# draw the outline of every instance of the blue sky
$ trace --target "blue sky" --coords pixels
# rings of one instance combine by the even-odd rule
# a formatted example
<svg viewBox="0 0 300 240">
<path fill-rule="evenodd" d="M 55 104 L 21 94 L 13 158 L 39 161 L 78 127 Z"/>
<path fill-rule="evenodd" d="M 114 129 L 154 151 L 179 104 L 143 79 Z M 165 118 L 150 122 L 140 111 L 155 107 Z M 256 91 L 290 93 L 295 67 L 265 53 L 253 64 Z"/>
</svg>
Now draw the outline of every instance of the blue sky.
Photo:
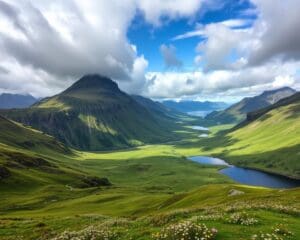
<svg viewBox="0 0 300 240">
<path fill-rule="evenodd" d="M 206 39 L 198 36 L 180 40 L 173 40 L 174 37 L 179 35 L 196 29 L 197 25 L 202 24 L 204 25 L 228 20 L 239 19 L 255 19 L 256 15 L 244 15 L 245 11 L 256 7 L 247 0 L 242 1 L 230 0 L 218 1 L 211 5 L 206 6 L 207 10 L 199 10 L 193 19 L 181 19 L 174 21 L 166 21 L 163 25 L 157 28 L 145 21 L 143 15 L 140 13 L 136 15 L 127 33 L 129 40 L 138 47 L 139 53 L 143 54 L 149 62 L 148 71 L 163 71 L 167 70 L 164 64 L 163 58 L 160 52 L 160 47 L 163 43 L 167 45 L 172 44 L 176 49 L 176 54 L 183 63 L 182 69 L 176 69 L 180 71 L 194 69 L 195 48 L 199 42 Z M 245 28 L 250 27 L 250 25 L 246 25 Z"/>
</svg>

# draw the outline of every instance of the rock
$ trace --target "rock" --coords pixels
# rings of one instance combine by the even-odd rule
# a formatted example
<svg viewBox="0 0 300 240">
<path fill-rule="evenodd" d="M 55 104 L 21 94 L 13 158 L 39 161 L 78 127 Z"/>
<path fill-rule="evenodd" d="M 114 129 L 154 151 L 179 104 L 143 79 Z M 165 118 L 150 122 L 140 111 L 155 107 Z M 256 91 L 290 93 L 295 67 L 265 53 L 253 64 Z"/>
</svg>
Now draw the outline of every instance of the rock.
<svg viewBox="0 0 300 240">
<path fill-rule="evenodd" d="M 0 166 L 0 180 L 10 177 L 11 175 L 10 171 L 5 167 L 4 166 Z"/>
<path fill-rule="evenodd" d="M 229 192 L 228 196 L 233 196 L 245 194 L 243 191 L 240 191 L 235 189 L 231 189 Z"/>
<path fill-rule="evenodd" d="M 86 176 L 83 180 L 82 178 L 83 185 L 80 186 L 83 188 L 93 187 L 104 186 L 110 186 L 112 185 L 108 179 L 107 178 L 91 177 Z"/>
</svg>

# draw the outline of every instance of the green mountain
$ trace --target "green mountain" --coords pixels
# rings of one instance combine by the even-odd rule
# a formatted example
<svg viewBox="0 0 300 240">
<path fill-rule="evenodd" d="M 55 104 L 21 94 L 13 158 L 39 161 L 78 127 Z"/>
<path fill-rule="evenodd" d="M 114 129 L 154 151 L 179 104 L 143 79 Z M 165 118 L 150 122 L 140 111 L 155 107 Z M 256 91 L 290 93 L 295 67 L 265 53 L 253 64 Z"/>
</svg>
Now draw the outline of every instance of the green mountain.
<svg viewBox="0 0 300 240">
<path fill-rule="evenodd" d="M 72 151 L 52 137 L 36 130 L 29 128 L 0 116 L 0 181 L 2 185 L 21 192 L 25 192 L 35 191 L 47 185 L 58 185 L 64 189 L 66 184 L 74 187 L 81 188 L 92 187 L 96 185 L 110 185 L 109 181 L 105 178 L 101 178 L 93 176 L 84 172 L 80 168 L 72 167 L 75 165 L 68 162 L 68 158 L 74 157 Z"/>
<path fill-rule="evenodd" d="M 276 90 L 266 91 L 261 94 L 261 95 L 253 97 L 244 98 L 239 102 L 222 111 L 215 111 L 206 116 L 206 119 L 220 124 L 237 123 L 246 119 L 247 113 L 259 110 L 269 106 L 275 103 L 284 98 L 288 97 L 292 95 L 297 91 L 288 87 L 284 87 Z"/>
<path fill-rule="evenodd" d="M 222 154 L 236 164 L 262 169 L 293 177 L 300 178 L 300 163 L 299 159 L 300 153 L 300 92 L 281 100 L 275 104 L 259 111 L 249 113 L 246 121 L 237 126 L 223 138 L 223 144 L 227 149 Z"/>
<path fill-rule="evenodd" d="M 97 75 L 88 75 L 83 77 L 62 93 L 52 97 L 44 99 L 27 109 L 2 110 L 0 114 L 14 120 L 31 126 L 55 137 L 60 141 L 74 148 L 86 150 L 96 150 L 111 149 L 134 146 L 145 143 L 162 142 L 175 138 L 173 131 L 176 125 L 171 121 L 169 117 L 163 114 L 159 114 L 139 103 L 133 98 L 120 90 L 117 84 L 108 78 Z"/>
</svg>

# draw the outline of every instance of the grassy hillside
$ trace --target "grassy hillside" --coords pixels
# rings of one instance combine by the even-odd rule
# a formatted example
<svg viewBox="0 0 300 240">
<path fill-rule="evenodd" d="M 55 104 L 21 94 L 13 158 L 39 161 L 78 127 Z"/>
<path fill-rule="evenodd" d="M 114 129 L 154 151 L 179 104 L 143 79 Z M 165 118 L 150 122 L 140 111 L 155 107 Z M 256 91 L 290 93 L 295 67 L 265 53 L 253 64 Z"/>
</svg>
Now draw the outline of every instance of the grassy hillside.
<svg viewBox="0 0 300 240">
<path fill-rule="evenodd" d="M 254 118 L 256 114 L 256 119 L 246 123 L 231 133 L 226 136 L 234 143 L 229 147 L 227 149 L 228 153 L 227 155 L 234 159 L 240 164 L 255 167 L 288 175 L 295 177 L 300 177 L 300 109 L 300 95 L 298 94 L 290 98 L 293 100 L 288 103 L 284 100 L 277 105 L 270 108 L 262 114 L 256 113 L 252 113 L 250 118 Z"/>
<path fill-rule="evenodd" d="M 209 233 L 214 233 L 210 239 L 222 240 L 241 239 L 259 239 L 252 236 L 264 234 L 274 234 L 273 239 L 299 239 L 300 189 L 280 190 L 246 186 L 234 183 L 227 177 L 218 173 L 219 167 L 203 165 L 187 160 L 185 156 L 200 155 L 220 155 L 238 164 L 245 165 L 251 160 L 246 153 L 239 152 L 248 147 L 246 139 L 255 144 L 255 139 L 246 137 L 245 127 L 249 127 L 252 123 L 229 133 L 231 125 L 211 127 L 208 139 L 198 137 L 200 131 L 194 130 L 189 126 L 180 128 L 177 133 L 182 137 L 181 141 L 168 142 L 164 144 L 148 145 L 131 149 L 109 152 L 83 152 L 66 148 L 52 137 L 1 117 L 0 126 L 0 165 L 8 170 L 10 175 L 0 180 L 0 239 L 8 240 L 17 239 L 73 239 L 78 236 L 91 236 L 86 239 L 96 236 L 100 239 L 116 240 L 139 239 L 147 240 L 154 239 L 187 239 L 192 236 L 194 228 L 200 235 L 204 224 L 209 229 L 218 229 Z M 287 111 L 272 121 L 278 123 L 299 118 L 298 102 L 270 110 L 268 117 L 273 116 L 273 111 Z M 178 229 L 192 229 L 187 235 L 174 237 L 168 227 Z M 112 185 L 108 186 L 98 179 L 107 178 Z M 296 122 L 293 121 L 277 130 L 281 131 Z M 188 125 L 193 123 L 194 119 L 185 119 Z M 290 139 L 299 139 L 293 135 Z M 237 162 L 242 159 L 246 162 Z M 294 144 L 290 140 L 289 145 Z"/>
<path fill-rule="evenodd" d="M 1 114 L 47 133 L 55 137 L 60 141 L 70 146 L 78 149 L 93 150 L 115 149 L 140 145 L 146 143 L 160 142 L 167 141 L 176 137 L 174 130 L 179 128 L 174 120 L 162 112 L 158 113 L 152 109 L 144 106 L 125 93 L 119 90 L 117 84 L 107 78 L 96 75 L 89 75 L 84 77 L 60 94 L 43 100 L 29 108 L 24 110 L 19 110 L 1 111 Z"/>
<path fill-rule="evenodd" d="M 219 124 L 238 123 L 246 119 L 247 113 L 259 110 L 267 107 L 277 102 L 282 99 L 293 95 L 296 91 L 288 87 L 284 87 L 276 90 L 268 91 L 263 92 L 262 94 L 254 97 L 250 97 L 242 99 L 241 101 L 233 105 L 226 109 L 221 111 L 217 111 L 213 112 L 206 117 L 207 120 L 212 121 Z"/>
<path fill-rule="evenodd" d="M 65 185 L 76 187 L 80 189 L 93 186 L 97 182 L 101 185 L 105 185 L 105 179 L 93 176 L 81 169 L 70 163 L 70 158 L 74 155 L 71 150 L 67 148 L 52 137 L 44 134 L 38 131 L 23 126 L 10 120 L 0 117 L 0 187 L 2 195 L 2 199 L 12 198 L 15 203 L 19 202 L 23 204 L 26 198 L 31 199 L 36 192 L 42 192 L 45 197 L 50 193 L 45 189 L 52 188 L 57 190 L 66 188 Z"/>
<path fill-rule="evenodd" d="M 132 150 L 101 153 L 75 152 L 72 158 L 73 165 L 96 176 L 105 174 L 112 181 L 113 186 L 109 188 L 95 187 L 83 189 L 66 187 L 60 187 L 56 182 L 32 191 L 29 187 L 26 193 L 18 189 L 11 189 L 7 183 L 0 182 L 1 195 L 0 199 L 1 223 L 0 239 L 14 239 L 18 236 L 23 236 L 23 239 L 51 239 L 67 231 L 62 239 L 69 239 L 66 235 L 81 236 L 90 232 L 95 236 L 102 236 L 100 232 L 110 235 L 109 239 L 159 239 L 153 235 L 161 232 L 165 228 L 173 224 L 179 229 L 181 223 L 187 221 L 191 224 L 204 224 L 209 228 L 216 228 L 218 232 L 215 239 L 250 239 L 254 234 L 265 233 L 273 233 L 275 228 L 279 228 L 283 231 L 290 231 L 293 235 L 286 238 L 282 234 L 277 234 L 284 239 L 297 239 L 300 235 L 299 228 L 299 214 L 300 210 L 299 201 L 299 190 L 274 190 L 263 188 L 245 186 L 234 184 L 227 178 L 218 173 L 218 167 L 201 165 L 187 160 L 181 156 L 185 154 L 197 154 L 200 146 L 191 149 L 180 144 L 174 144 L 145 146 Z"/>
</svg>

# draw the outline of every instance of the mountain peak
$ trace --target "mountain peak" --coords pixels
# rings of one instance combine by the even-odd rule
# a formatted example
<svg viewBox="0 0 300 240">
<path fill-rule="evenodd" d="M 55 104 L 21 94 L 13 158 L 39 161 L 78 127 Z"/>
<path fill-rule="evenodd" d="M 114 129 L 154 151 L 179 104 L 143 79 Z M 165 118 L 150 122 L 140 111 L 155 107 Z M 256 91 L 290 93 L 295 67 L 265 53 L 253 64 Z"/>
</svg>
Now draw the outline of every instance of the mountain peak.
<svg viewBox="0 0 300 240">
<path fill-rule="evenodd" d="M 75 91 L 85 89 L 95 89 L 93 90 L 100 89 L 114 91 L 119 91 L 118 85 L 114 81 L 107 77 L 96 74 L 88 74 L 90 75 L 86 75 L 81 78 L 67 89 L 66 91 L 65 89 L 65 93 L 72 91 Z"/>
<path fill-rule="evenodd" d="M 296 93 L 296 90 L 287 86 L 286 87 L 282 87 L 277 89 L 264 91 L 261 95 L 268 95 L 281 92 L 286 91 L 288 91 L 292 93 Z"/>
</svg>

